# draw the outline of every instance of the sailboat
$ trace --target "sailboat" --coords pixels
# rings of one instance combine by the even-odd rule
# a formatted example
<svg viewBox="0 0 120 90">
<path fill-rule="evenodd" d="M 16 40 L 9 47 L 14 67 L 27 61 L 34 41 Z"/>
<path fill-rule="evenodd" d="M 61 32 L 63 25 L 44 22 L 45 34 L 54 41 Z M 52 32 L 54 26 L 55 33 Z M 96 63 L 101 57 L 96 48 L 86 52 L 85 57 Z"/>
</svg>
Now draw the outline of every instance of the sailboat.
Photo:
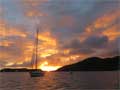
<svg viewBox="0 0 120 90">
<path fill-rule="evenodd" d="M 33 77 L 39 77 L 44 76 L 44 72 L 39 69 L 38 68 L 38 37 L 39 29 L 37 29 L 36 32 L 36 39 L 35 48 L 35 52 L 34 56 L 35 54 L 35 59 L 33 60 L 35 60 L 33 64 L 32 65 L 32 70 L 30 72 L 30 76 Z M 35 68 L 34 69 L 34 67 L 35 67 Z"/>
</svg>

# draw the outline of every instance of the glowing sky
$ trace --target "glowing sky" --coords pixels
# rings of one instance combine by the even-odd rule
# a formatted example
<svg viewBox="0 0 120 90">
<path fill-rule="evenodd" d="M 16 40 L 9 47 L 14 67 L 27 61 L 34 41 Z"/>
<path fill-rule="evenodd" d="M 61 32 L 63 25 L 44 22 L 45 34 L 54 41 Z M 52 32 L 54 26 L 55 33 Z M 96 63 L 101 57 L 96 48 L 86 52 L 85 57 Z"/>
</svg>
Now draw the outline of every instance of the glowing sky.
<svg viewBox="0 0 120 90">
<path fill-rule="evenodd" d="M 58 68 L 65 65 L 77 62 L 89 57 L 109 57 L 119 55 L 120 29 L 120 0 L 0 0 L 0 68 L 7 67 L 30 67 L 31 63 L 31 60 L 34 60 L 33 54 L 36 28 L 39 28 L 39 37 L 38 35 L 39 43 L 39 51 L 38 55 L 39 61 L 39 66 L 46 68 L 51 68 L 55 67 Z"/>
</svg>

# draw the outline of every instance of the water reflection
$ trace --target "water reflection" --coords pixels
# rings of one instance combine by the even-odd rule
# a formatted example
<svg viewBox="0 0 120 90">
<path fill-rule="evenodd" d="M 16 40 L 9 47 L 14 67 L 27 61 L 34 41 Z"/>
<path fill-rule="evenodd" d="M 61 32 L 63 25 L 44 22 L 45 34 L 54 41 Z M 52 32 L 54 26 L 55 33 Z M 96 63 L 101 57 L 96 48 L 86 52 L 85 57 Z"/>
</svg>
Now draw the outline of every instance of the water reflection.
<svg viewBox="0 0 120 90">
<path fill-rule="evenodd" d="M 102 90 L 111 89 L 118 89 L 119 82 L 118 77 L 118 72 L 114 71 L 110 72 L 76 72 L 72 73 L 66 72 L 46 72 L 44 77 L 40 77 L 32 78 L 29 76 L 29 73 L 0 73 L 0 90 L 32 90 L 72 90 L 89 89 L 104 89 Z"/>
</svg>

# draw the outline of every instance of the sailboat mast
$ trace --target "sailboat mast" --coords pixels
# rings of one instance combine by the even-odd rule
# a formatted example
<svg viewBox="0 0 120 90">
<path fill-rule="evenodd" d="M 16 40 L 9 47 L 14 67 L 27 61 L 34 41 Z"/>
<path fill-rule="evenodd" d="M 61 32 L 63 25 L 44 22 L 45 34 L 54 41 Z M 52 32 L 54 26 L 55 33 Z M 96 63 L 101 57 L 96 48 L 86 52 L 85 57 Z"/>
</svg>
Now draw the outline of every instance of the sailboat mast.
<svg viewBox="0 0 120 90">
<path fill-rule="evenodd" d="M 35 69 L 38 69 L 38 37 L 39 29 L 37 27 L 36 36 L 36 56 L 35 65 Z"/>
</svg>

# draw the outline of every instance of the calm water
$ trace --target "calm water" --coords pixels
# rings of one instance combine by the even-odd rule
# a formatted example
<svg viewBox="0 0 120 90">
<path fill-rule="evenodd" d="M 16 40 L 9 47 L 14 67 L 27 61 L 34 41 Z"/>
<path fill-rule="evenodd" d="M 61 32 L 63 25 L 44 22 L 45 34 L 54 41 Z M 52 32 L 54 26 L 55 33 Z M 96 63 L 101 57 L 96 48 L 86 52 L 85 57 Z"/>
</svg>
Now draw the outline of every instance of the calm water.
<svg viewBox="0 0 120 90">
<path fill-rule="evenodd" d="M 114 71 L 110 72 L 109 71 L 107 72 L 75 72 L 71 73 L 67 72 L 47 72 L 44 77 L 31 78 L 29 75 L 29 73 L 0 73 L 0 90 L 90 90 L 88 89 L 94 90 L 100 89 L 98 90 L 114 90 L 118 89 L 119 83 L 118 76 L 118 72 Z"/>
</svg>

